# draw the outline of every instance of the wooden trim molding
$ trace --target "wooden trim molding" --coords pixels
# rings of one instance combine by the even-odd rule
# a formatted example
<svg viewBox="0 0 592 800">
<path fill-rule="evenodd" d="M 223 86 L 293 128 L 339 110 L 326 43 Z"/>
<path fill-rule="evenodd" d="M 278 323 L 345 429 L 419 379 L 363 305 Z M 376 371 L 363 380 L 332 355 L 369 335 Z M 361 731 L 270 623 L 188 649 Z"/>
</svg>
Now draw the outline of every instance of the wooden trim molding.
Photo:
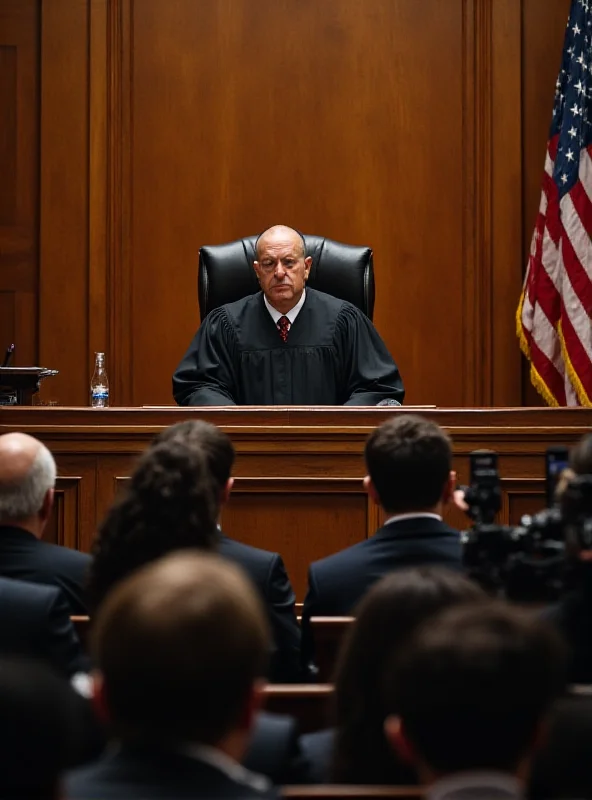
<svg viewBox="0 0 592 800">
<path fill-rule="evenodd" d="M 133 4 L 132 0 L 109 0 L 107 17 L 107 70 L 108 74 L 107 97 L 107 238 L 108 270 L 107 293 L 108 299 L 109 363 L 111 367 L 111 382 L 112 404 L 126 405 L 132 403 L 132 384 L 133 368 L 131 338 L 132 305 L 131 284 L 131 251 L 132 175 L 131 157 L 132 125 Z"/>
<path fill-rule="evenodd" d="M 108 201 L 107 168 L 108 157 L 107 146 L 108 113 L 107 106 L 108 80 L 108 21 L 109 5 L 108 0 L 95 0 L 89 4 L 89 149 L 88 190 L 89 197 L 88 266 L 88 380 L 89 384 L 94 362 L 94 353 L 98 351 L 107 352 L 108 356 L 107 366 L 109 372 L 110 358 L 107 324 L 108 295 L 107 210 Z"/>
<path fill-rule="evenodd" d="M 541 499 L 541 511 L 545 504 L 545 479 L 536 477 L 528 478 L 502 478 L 501 484 L 502 492 L 502 505 L 500 513 L 503 520 L 511 520 L 512 502 L 518 496 Z"/>
<path fill-rule="evenodd" d="M 491 290 L 492 282 L 491 232 L 491 159 L 492 7 L 490 0 L 464 0 L 464 42 L 463 81 L 464 92 L 463 149 L 465 154 L 463 224 L 463 283 L 465 294 L 463 304 L 464 319 L 463 340 L 465 372 L 463 376 L 464 398 L 465 405 L 488 405 L 492 392 Z"/>
<path fill-rule="evenodd" d="M 82 544 L 80 540 L 81 522 L 81 511 L 80 507 L 81 499 L 82 476 L 70 476 L 66 477 L 57 477 L 54 500 L 57 522 L 57 544 L 76 549 L 82 549 Z"/>
</svg>

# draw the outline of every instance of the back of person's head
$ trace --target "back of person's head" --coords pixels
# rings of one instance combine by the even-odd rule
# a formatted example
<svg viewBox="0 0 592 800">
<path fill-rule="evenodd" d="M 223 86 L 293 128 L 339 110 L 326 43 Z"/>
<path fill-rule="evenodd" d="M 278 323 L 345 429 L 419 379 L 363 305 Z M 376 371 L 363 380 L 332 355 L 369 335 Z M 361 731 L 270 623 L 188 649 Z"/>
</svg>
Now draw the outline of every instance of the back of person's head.
<svg viewBox="0 0 592 800">
<path fill-rule="evenodd" d="M 54 488 L 56 479 L 56 463 L 50 451 L 39 441 L 30 436 L 20 433 L 11 433 L 0 436 L 0 524 L 6 525 L 26 520 L 39 514 L 48 502 L 48 496 Z"/>
<path fill-rule="evenodd" d="M 466 770 L 499 770 L 525 777 L 529 760 L 541 735 L 544 719 L 553 701 L 564 688 L 565 652 L 559 633 L 531 612 L 497 602 L 491 602 L 487 606 L 451 608 L 433 617 L 418 629 L 402 653 L 395 657 L 386 682 L 386 692 L 390 707 L 397 717 L 387 719 L 386 725 L 395 744 L 410 753 L 425 782 L 440 776 Z"/>
<path fill-rule="evenodd" d="M 394 762 L 391 749 L 384 735 L 383 724 L 387 713 L 383 693 L 383 674 L 389 663 L 391 653 L 403 646 L 406 640 L 421 623 L 444 608 L 466 602 L 481 602 L 488 599 L 483 590 L 462 574 L 439 567 L 420 567 L 389 573 L 372 587 L 356 609 L 356 618 L 347 635 L 339 657 L 335 679 L 335 709 L 337 729 L 333 776 L 337 783 L 394 783 L 401 777 L 401 766 Z"/>
<path fill-rule="evenodd" d="M 588 434 L 581 439 L 569 452 L 569 465 L 572 471 L 577 475 L 583 475 L 588 474 L 592 475 L 592 434 Z"/>
<path fill-rule="evenodd" d="M 209 469 L 221 490 L 225 488 L 230 478 L 235 458 L 235 451 L 230 437 L 218 427 L 202 420 L 186 420 L 167 428 L 155 437 L 154 445 L 180 438 L 189 445 L 201 450 L 206 457 Z"/>
<path fill-rule="evenodd" d="M 217 540 L 217 523 L 220 507 L 220 498 L 217 484 L 210 472 L 206 457 L 200 450 L 178 438 L 153 445 L 143 453 L 131 477 L 127 490 L 113 504 L 99 528 L 92 550 L 93 556 L 89 579 L 89 593 L 91 604 L 96 608 L 113 585 L 139 567 L 178 549 L 193 548 L 210 551 L 215 549 Z"/>
<path fill-rule="evenodd" d="M 86 724 L 90 718 L 88 703 L 75 693 L 69 684 L 42 664 L 23 659 L 12 659 L 3 657 L 0 661 L 0 798 L 34 798 L 38 800 L 53 800 L 60 796 L 59 785 L 61 772 L 80 763 L 86 735 Z"/>
<path fill-rule="evenodd" d="M 452 490 L 450 486 L 452 458 L 452 450 L 450 438 L 437 424 L 417 416 L 405 413 L 392 417 L 373 431 L 366 442 L 365 457 L 368 473 L 381 506 L 388 512 L 399 513 L 429 509 L 446 499 Z"/>
<path fill-rule="evenodd" d="M 91 650 L 103 681 L 102 694 L 114 731 L 125 740 L 138 740 L 167 745 L 184 742 L 217 745 L 237 731 L 247 731 L 250 726 L 258 679 L 265 674 L 269 642 L 267 622 L 254 588 L 238 567 L 213 554 L 187 552 L 174 554 L 141 569 L 114 589 L 100 609 L 91 636 Z"/>
</svg>

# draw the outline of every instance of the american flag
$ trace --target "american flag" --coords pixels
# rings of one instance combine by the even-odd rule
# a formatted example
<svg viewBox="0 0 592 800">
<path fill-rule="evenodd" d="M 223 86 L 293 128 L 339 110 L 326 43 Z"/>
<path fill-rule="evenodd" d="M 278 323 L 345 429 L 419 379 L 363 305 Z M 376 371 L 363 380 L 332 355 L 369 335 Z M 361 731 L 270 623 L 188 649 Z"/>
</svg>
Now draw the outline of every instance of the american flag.
<svg viewBox="0 0 592 800">
<path fill-rule="evenodd" d="M 552 122 L 547 151 L 541 199 L 520 303 L 517 314 L 517 330 L 523 352 L 530 360 L 531 381 L 550 406 L 592 406 L 592 158 L 592 0 L 573 0 L 565 38 L 561 70 L 557 79 Z"/>
</svg>

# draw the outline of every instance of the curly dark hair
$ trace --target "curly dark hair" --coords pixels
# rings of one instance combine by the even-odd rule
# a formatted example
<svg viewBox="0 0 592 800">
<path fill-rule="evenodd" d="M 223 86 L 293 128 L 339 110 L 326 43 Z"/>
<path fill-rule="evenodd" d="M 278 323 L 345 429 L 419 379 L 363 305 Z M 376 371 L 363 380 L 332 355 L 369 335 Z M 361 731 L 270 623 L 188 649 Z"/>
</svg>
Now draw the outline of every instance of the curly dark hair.
<svg viewBox="0 0 592 800">
<path fill-rule="evenodd" d="M 235 450 L 230 437 L 218 427 L 203 420 L 188 419 L 168 427 L 159 433 L 152 442 L 156 444 L 170 441 L 174 439 L 181 439 L 189 445 L 201 450 L 206 458 L 209 470 L 222 491 L 230 478 L 235 458 Z"/>
<path fill-rule="evenodd" d="M 202 451 L 178 437 L 152 445 L 140 458 L 126 491 L 114 503 L 100 526 L 92 548 L 92 562 L 89 575 L 88 592 L 91 609 L 96 610 L 112 587 L 136 569 L 177 549 L 194 548 L 211 551 L 216 549 L 220 496 L 219 488 L 208 467 L 207 458 Z"/>
<path fill-rule="evenodd" d="M 488 598 L 483 590 L 462 574 L 439 567 L 420 567 L 395 571 L 385 576 L 373 586 L 357 608 L 355 622 L 349 630 L 338 660 L 335 678 L 335 720 L 337 728 L 333 758 L 332 781 L 341 784 L 414 784 L 417 779 L 412 769 L 398 761 L 387 741 L 383 729 L 385 716 L 384 677 L 392 652 L 400 647 L 422 622 L 440 610 L 456 604 L 484 601 Z"/>
</svg>

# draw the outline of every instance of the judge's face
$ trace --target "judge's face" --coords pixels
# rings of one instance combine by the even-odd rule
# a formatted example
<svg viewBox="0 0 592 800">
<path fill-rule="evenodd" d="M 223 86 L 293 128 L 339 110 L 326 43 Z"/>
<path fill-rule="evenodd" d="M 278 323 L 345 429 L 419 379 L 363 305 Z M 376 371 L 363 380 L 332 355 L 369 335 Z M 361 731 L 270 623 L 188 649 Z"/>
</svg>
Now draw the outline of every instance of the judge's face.
<svg viewBox="0 0 592 800">
<path fill-rule="evenodd" d="M 298 235 L 290 231 L 274 233 L 259 240 L 258 249 L 258 260 L 254 262 L 254 267 L 262 289 L 269 303 L 279 311 L 285 314 L 297 304 L 301 297 L 310 269 L 312 259 L 304 256 L 302 241 Z"/>
</svg>

